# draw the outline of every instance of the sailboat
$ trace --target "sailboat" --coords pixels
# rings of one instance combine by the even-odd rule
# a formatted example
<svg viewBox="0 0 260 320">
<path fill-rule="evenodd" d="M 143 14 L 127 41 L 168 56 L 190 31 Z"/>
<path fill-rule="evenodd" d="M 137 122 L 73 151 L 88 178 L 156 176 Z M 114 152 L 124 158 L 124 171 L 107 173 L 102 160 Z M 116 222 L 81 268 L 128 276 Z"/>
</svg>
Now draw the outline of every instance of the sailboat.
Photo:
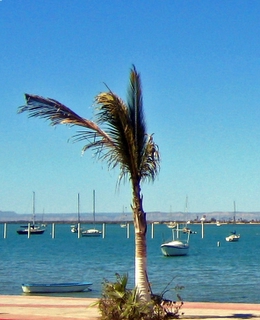
<svg viewBox="0 0 260 320">
<path fill-rule="evenodd" d="M 29 227 L 27 226 L 22 226 L 22 229 L 17 230 L 17 232 L 19 235 L 28 234 L 26 235 L 30 234 L 34 235 L 35 234 L 43 234 L 45 230 L 45 229 L 35 224 L 35 192 L 33 192 L 33 212 L 32 223 Z"/>
<path fill-rule="evenodd" d="M 126 219 L 127 215 L 125 214 L 124 209 L 125 208 L 123 205 L 123 217 L 124 221 L 121 222 L 120 225 L 121 228 L 125 228 L 127 226 L 127 222 Z"/>
<path fill-rule="evenodd" d="M 77 214 L 78 223 L 73 225 L 71 225 L 71 232 L 74 233 L 78 233 L 78 226 L 80 222 L 80 197 L 79 192 L 77 196 L 77 201 L 78 205 L 77 206 L 78 209 Z"/>
<path fill-rule="evenodd" d="M 95 190 L 93 190 L 93 228 L 85 230 L 82 231 L 81 234 L 83 237 L 98 237 L 102 235 L 102 231 L 99 230 L 95 228 Z"/>
<path fill-rule="evenodd" d="M 190 220 L 187 220 L 188 216 L 188 196 L 186 196 L 185 208 L 186 220 L 186 224 L 184 226 L 182 231 L 184 232 L 182 233 L 187 233 L 191 234 L 195 233 L 194 234 L 198 232 L 196 232 L 191 230 L 187 225 L 190 224 Z"/>
<path fill-rule="evenodd" d="M 171 228 L 175 228 L 177 224 L 175 224 L 177 223 L 172 221 L 166 224 L 168 228 L 173 229 Z"/>
<path fill-rule="evenodd" d="M 44 210 L 43 208 L 42 221 L 41 226 L 45 228 L 47 227 L 47 223 L 45 222 L 44 221 Z"/>
<path fill-rule="evenodd" d="M 229 242 L 237 242 L 240 238 L 240 234 L 237 234 L 236 231 L 232 231 L 234 232 L 231 232 L 229 236 L 226 237 L 226 241 Z M 234 206 L 234 213 L 233 222 L 235 225 L 236 221 L 236 205 L 235 200 L 233 204 Z"/>
<path fill-rule="evenodd" d="M 167 227 L 171 229 L 176 227 L 176 222 L 175 221 L 171 221 L 167 223 L 166 222 Z M 170 215 L 172 215 L 172 207 L 170 207 Z"/>
<path fill-rule="evenodd" d="M 181 239 L 179 235 L 183 232 L 183 228 L 180 228 L 178 223 L 176 227 L 172 229 L 172 240 L 165 242 L 161 244 L 161 250 L 164 256 L 180 256 L 187 255 L 189 250 L 189 242 L 190 232 L 187 233 L 187 238 L 185 239 Z"/>
<path fill-rule="evenodd" d="M 233 204 L 234 208 L 234 212 L 233 223 L 236 224 L 236 203 L 234 200 Z"/>
</svg>

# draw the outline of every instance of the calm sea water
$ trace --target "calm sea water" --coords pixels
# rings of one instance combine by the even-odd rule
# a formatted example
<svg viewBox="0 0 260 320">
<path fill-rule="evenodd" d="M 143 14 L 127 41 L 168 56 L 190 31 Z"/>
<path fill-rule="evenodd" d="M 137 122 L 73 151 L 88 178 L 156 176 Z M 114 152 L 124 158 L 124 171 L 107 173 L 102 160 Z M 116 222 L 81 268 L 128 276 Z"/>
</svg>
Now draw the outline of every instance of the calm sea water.
<svg viewBox="0 0 260 320">
<path fill-rule="evenodd" d="M 164 225 L 154 225 L 154 238 L 151 237 L 151 226 L 149 225 L 147 237 L 148 243 L 148 275 L 154 293 L 159 293 L 171 282 L 167 296 L 171 298 L 176 298 L 176 291 L 172 289 L 177 285 L 184 286 L 180 293 L 183 301 L 202 301 L 256 303 L 260 303 L 259 287 L 260 281 L 260 225 L 223 225 L 219 227 L 212 225 L 204 225 L 204 238 L 202 239 L 200 225 L 191 225 L 191 229 L 198 232 L 191 235 L 189 255 L 180 257 L 164 257 L 161 252 L 160 247 L 162 240 L 171 237 L 171 230 Z M 55 238 L 51 238 L 51 224 L 43 235 L 31 236 L 30 240 L 26 236 L 15 234 L 19 226 L 14 224 L 7 224 L 7 239 L 3 238 L 3 225 L 0 225 L 0 295 L 22 295 L 21 284 L 25 282 L 72 282 L 89 281 L 93 283 L 92 291 L 67 295 L 79 297 L 99 297 L 101 291 L 104 278 L 114 282 L 116 272 L 122 275 L 128 272 L 130 288 L 134 285 L 134 238 L 133 225 L 130 229 L 130 238 L 126 238 L 126 228 L 122 228 L 118 225 L 106 225 L 106 238 L 77 238 L 77 235 L 70 232 L 70 225 L 55 225 Z M 239 242 L 229 243 L 225 241 L 225 237 L 234 230 L 241 234 Z"/>
</svg>

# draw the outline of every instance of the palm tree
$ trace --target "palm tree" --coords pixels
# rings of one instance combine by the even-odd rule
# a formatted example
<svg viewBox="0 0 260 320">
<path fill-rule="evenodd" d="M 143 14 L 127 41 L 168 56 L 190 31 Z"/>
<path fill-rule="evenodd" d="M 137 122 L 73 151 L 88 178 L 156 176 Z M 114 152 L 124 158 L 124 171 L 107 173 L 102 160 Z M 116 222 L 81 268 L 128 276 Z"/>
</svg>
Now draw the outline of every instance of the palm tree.
<svg viewBox="0 0 260 320">
<path fill-rule="evenodd" d="M 89 120 L 81 117 L 61 103 L 51 98 L 45 98 L 35 95 L 25 94 L 26 104 L 18 109 L 19 114 L 27 111 L 30 117 L 37 117 L 49 120 L 52 125 L 62 124 L 81 127 L 82 129 L 74 135 L 74 141 L 87 141 L 82 151 L 93 149 L 97 159 L 103 160 L 107 161 L 109 168 L 119 167 L 120 171 L 119 178 L 119 182 L 124 178 L 128 178 L 132 188 L 132 204 L 133 218 L 135 230 L 135 284 L 138 291 L 140 300 L 147 302 L 150 300 L 150 292 L 147 274 L 147 259 L 146 236 L 147 225 L 146 214 L 143 209 L 141 187 L 141 182 L 148 180 L 153 181 L 158 173 L 160 159 L 158 146 L 154 143 L 153 136 L 146 133 L 146 127 L 144 119 L 142 93 L 140 74 L 137 73 L 135 66 L 130 69 L 130 79 L 128 91 L 127 104 L 107 87 L 108 92 L 102 92 L 95 97 L 96 118 L 95 122 Z"/>
</svg>

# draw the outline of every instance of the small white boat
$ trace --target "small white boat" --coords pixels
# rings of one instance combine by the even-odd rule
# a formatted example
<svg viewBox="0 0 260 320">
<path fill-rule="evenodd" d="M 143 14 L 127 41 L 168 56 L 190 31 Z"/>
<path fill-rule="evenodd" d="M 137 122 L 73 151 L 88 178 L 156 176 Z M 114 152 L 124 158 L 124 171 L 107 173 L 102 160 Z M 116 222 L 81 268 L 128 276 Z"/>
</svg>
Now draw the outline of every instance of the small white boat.
<svg viewBox="0 0 260 320">
<path fill-rule="evenodd" d="M 128 225 L 125 223 L 121 223 L 120 226 L 122 228 L 124 228 Z"/>
<path fill-rule="evenodd" d="M 191 228 L 186 227 L 185 226 L 182 230 L 183 233 L 196 234 L 197 232 L 190 229 Z"/>
<path fill-rule="evenodd" d="M 89 288 L 92 284 L 93 283 L 83 282 L 76 283 L 78 282 L 74 283 L 52 283 L 48 284 L 40 283 L 34 283 L 22 284 L 22 289 L 24 293 L 60 293 L 77 292 L 81 292 L 87 289 L 90 290 L 90 288 Z"/>
<path fill-rule="evenodd" d="M 124 220 L 120 223 L 120 227 L 122 228 L 126 228 L 127 226 L 127 214 L 125 214 L 125 208 L 127 207 L 123 206 L 123 211 L 122 220 Z"/>
<path fill-rule="evenodd" d="M 95 190 L 93 190 L 93 228 L 85 230 L 83 230 L 81 231 L 81 235 L 84 237 L 98 237 L 102 235 L 102 231 L 99 230 L 95 228 Z"/>
<path fill-rule="evenodd" d="M 102 232 L 100 230 L 94 228 L 92 229 L 83 230 L 81 233 L 81 235 L 84 237 L 98 237 L 102 235 Z"/>
<path fill-rule="evenodd" d="M 240 239 L 240 235 L 238 233 L 237 235 L 235 231 L 233 232 L 228 236 L 226 237 L 226 241 L 229 242 L 236 242 Z"/>
<path fill-rule="evenodd" d="M 178 256 L 187 255 L 189 250 L 189 244 L 179 240 L 174 240 L 162 244 L 161 246 L 161 250 L 164 255 L 167 256 Z"/>
<path fill-rule="evenodd" d="M 181 239 L 179 234 L 183 234 L 183 228 L 179 228 L 178 224 L 176 229 L 172 229 L 173 239 L 167 242 L 164 242 L 161 246 L 161 250 L 164 256 L 180 256 L 187 255 L 189 251 L 189 243 L 190 231 L 185 234 L 187 237 L 186 239 Z"/>
<path fill-rule="evenodd" d="M 80 226 L 80 196 L 79 192 L 77 196 L 78 204 L 78 211 L 77 216 L 78 220 L 77 224 L 71 225 L 71 232 L 74 233 L 78 233 L 78 226 Z"/>
<path fill-rule="evenodd" d="M 168 224 L 167 222 L 167 227 L 173 229 L 171 228 L 175 228 L 177 226 L 176 222 L 169 222 Z"/>
<path fill-rule="evenodd" d="M 78 227 L 75 223 L 75 225 L 71 225 L 71 232 L 73 233 L 77 233 L 78 231 Z"/>
</svg>

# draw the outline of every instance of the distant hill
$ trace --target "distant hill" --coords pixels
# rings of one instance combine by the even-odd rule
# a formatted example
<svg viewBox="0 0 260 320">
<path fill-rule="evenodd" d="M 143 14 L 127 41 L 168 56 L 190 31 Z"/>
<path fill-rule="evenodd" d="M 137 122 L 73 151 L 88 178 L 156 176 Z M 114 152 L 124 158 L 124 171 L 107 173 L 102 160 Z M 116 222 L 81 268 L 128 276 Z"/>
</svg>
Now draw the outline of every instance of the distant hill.
<svg viewBox="0 0 260 320">
<path fill-rule="evenodd" d="M 147 212 L 147 221 L 156 221 L 160 222 L 165 221 L 192 221 L 196 220 L 199 221 L 204 214 L 207 222 L 213 219 L 223 221 L 228 221 L 233 220 L 234 216 L 234 212 L 216 212 L 190 213 L 176 212 L 172 213 L 168 213 L 155 211 L 156 212 Z M 36 221 L 53 222 L 63 221 L 66 222 L 75 222 L 77 219 L 77 213 L 47 213 L 43 215 L 36 215 Z M 18 214 L 12 211 L 0 211 L 0 222 L 12 222 L 31 221 L 32 217 L 32 214 Z M 122 217 L 122 213 L 96 213 L 96 221 L 118 222 L 126 219 Z M 246 220 L 247 221 L 260 221 L 260 212 L 237 212 L 235 217 L 236 221 Z M 81 221 L 84 222 L 92 221 L 93 217 L 92 213 L 81 213 Z M 132 221 L 132 213 L 126 213 L 127 220 Z"/>
</svg>

